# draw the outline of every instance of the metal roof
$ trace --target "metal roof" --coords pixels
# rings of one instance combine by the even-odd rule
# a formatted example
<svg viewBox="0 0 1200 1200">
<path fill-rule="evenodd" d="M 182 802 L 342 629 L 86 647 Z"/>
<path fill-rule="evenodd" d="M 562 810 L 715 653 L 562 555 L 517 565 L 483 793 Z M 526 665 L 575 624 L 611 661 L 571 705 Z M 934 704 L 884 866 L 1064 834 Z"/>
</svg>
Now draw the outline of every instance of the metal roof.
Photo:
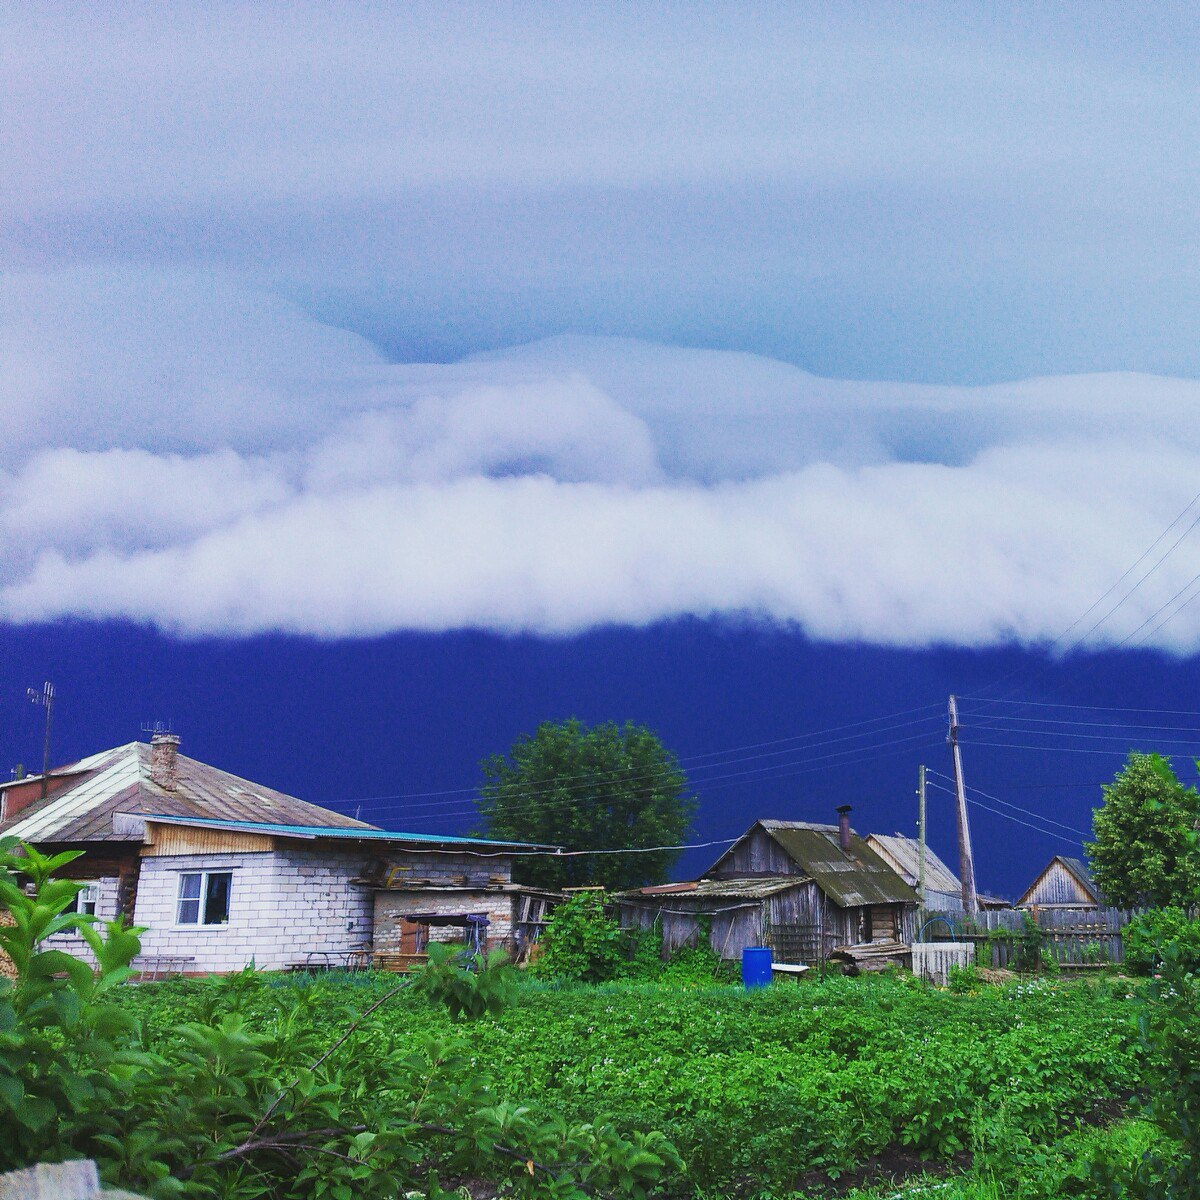
<svg viewBox="0 0 1200 1200">
<path fill-rule="evenodd" d="M 735 898 L 740 899 L 758 899 L 765 898 L 798 886 L 812 882 L 808 877 L 795 875 L 782 876 L 762 876 L 740 879 L 703 879 L 690 884 L 655 886 L 618 893 L 616 898 L 619 902 L 623 900 L 646 900 L 663 899 L 671 902 L 695 899 Z"/>
<path fill-rule="evenodd" d="M 528 843 L 501 841 L 457 836 L 391 831 L 370 827 L 363 828 L 286 824 L 153 814 L 147 814 L 142 818 L 146 821 L 181 826 L 211 828 L 306 840 L 333 838 L 342 840 L 486 846 L 499 848 L 555 851 L 559 848 Z"/>
<path fill-rule="evenodd" d="M 838 826 L 794 821 L 763 820 L 758 823 L 840 908 L 891 903 L 918 903 L 917 895 L 895 870 L 858 835 L 850 832 L 850 850 L 844 851 L 840 847 Z"/>
<path fill-rule="evenodd" d="M 919 863 L 919 842 L 915 839 L 898 833 L 892 836 L 873 834 L 868 835 L 866 842 L 892 866 L 910 886 L 916 886 Z M 954 898 L 961 898 L 962 885 L 957 875 L 926 845 L 926 894 L 934 893 Z M 980 904 L 987 907 L 1009 907 L 1008 902 L 1000 898 L 979 892 L 976 896 Z"/>
<path fill-rule="evenodd" d="M 71 780 L 44 799 L 26 805 L 0 826 L 0 834 L 17 836 L 32 842 L 124 841 L 129 835 L 115 832 L 113 821 L 115 813 L 259 822 L 264 820 L 327 828 L 370 830 L 375 827 L 178 754 L 176 760 L 176 787 L 169 791 L 151 780 L 149 744 L 134 742 L 99 753 L 50 774 L 51 784 L 67 775 Z"/>
<path fill-rule="evenodd" d="M 866 840 L 867 845 L 874 849 L 913 887 L 917 883 L 919 864 L 919 845 L 916 839 L 898 833 L 894 835 L 869 834 Z M 961 883 L 950 868 L 926 845 L 925 882 L 927 890 L 952 894 L 961 894 Z"/>
</svg>

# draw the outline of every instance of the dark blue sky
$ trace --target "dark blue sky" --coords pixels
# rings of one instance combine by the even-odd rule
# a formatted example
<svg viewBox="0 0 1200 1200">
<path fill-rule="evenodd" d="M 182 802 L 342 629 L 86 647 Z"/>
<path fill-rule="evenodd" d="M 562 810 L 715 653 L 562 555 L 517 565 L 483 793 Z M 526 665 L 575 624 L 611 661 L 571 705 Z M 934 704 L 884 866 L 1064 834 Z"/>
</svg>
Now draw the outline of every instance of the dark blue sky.
<svg viewBox="0 0 1200 1200">
<path fill-rule="evenodd" d="M 58 688 L 54 757 L 59 762 L 140 737 L 142 723 L 171 719 L 183 738 L 183 752 L 264 783 L 349 812 L 392 828 L 462 832 L 471 826 L 465 797 L 396 797 L 474 786 L 479 761 L 546 719 L 631 720 L 648 724 L 689 765 L 700 802 L 696 841 L 734 836 L 758 817 L 827 820 L 837 804 L 852 803 L 859 831 L 913 831 L 917 764 L 950 774 L 943 705 L 951 689 L 970 697 L 999 678 L 1010 677 L 994 694 L 1029 680 L 1020 700 L 1192 711 L 1196 701 L 1196 661 L 1172 661 L 1153 654 L 1096 654 L 1058 665 L 1026 651 L 899 651 L 857 646 L 814 646 L 795 633 L 686 621 L 640 631 L 602 630 L 562 641 L 480 634 L 408 635 L 334 643 L 272 636 L 236 641 L 180 641 L 126 625 L 72 624 L 3 632 L 0 751 L 4 764 L 40 762 L 40 711 L 25 700 L 23 690 L 49 677 Z M 1119 768 L 1125 743 L 1087 740 L 1110 732 L 1094 726 L 1049 727 L 1046 718 L 1139 724 L 1200 725 L 1196 717 L 996 707 L 961 701 L 967 782 L 1012 804 L 1086 831 L 1101 784 Z M 1072 853 L 1071 845 L 975 806 L 971 813 L 981 886 L 1015 896 L 1053 853 Z M 952 865 L 955 845 L 951 796 L 934 788 L 929 795 L 931 843 Z M 695 763 L 695 757 L 921 708 L 926 710 L 817 738 L 748 750 Z M 1129 745 L 1169 749 L 1159 738 L 1200 739 L 1200 732 L 1128 732 Z M 679 870 L 699 871 L 716 856 L 719 849 L 689 852 Z M 988 711 L 1015 715 L 1030 722 L 983 729 Z M 1049 746 L 1047 752 L 985 747 L 974 741 Z M 1195 777 L 1187 759 L 1179 760 L 1182 775 Z M 1037 820 L 1010 809 L 1009 818 Z"/>
<path fill-rule="evenodd" d="M 38 764 L 41 734 L 23 691 L 49 677 L 58 688 L 57 760 L 134 739 L 144 722 L 173 718 L 193 756 L 308 798 L 354 808 L 383 825 L 461 830 L 479 761 L 549 717 L 644 721 L 694 769 L 701 840 L 736 834 L 757 816 L 823 818 L 850 801 L 860 830 L 912 829 L 917 763 L 948 770 L 942 707 L 950 691 L 1031 701 L 1031 707 L 962 705 L 970 784 L 1077 829 L 1132 738 L 1197 737 L 1190 716 L 1106 712 L 1106 706 L 1200 710 L 1193 683 L 1200 644 L 1200 341 L 1194 246 L 1200 229 L 1200 27 L 1194 6 L 897 4 L 220 6 L 182 1 L 168 6 L 6 6 L 0 13 L 4 76 L 0 221 L 0 762 Z M 973 812 L 982 884 L 1014 893 L 1063 842 L 980 808 Z M 954 846 L 948 796 L 931 791 L 931 840 L 945 854 Z M 1182 730 L 1113 730 L 1105 724 L 1164 722 Z"/>
</svg>

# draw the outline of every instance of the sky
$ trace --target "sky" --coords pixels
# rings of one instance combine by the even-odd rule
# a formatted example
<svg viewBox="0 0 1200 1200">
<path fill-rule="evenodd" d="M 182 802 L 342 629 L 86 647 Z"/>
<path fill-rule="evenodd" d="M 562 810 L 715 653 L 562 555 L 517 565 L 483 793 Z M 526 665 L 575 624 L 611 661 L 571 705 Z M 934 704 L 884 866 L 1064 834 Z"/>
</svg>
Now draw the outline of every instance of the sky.
<svg viewBox="0 0 1200 1200">
<path fill-rule="evenodd" d="M 0 714 L 0 747 L 13 763 L 36 761 L 41 737 L 24 689 L 52 677 L 59 692 L 57 759 L 138 737 L 142 723 L 171 717 L 197 757 L 394 827 L 466 829 L 480 760 L 547 718 L 645 720 L 685 759 L 701 802 L 696 841 L 730 836 L 759 815 L 820 820 L 839 798 L 855 802 L 862 828 L 911 829 L 916 762 L 947 769 L 944 702 L 959 692 L 979 777 L 981 881 L 1015 893 L 1052 852 L 1076 852 L 1098 790 L 1132 743 L 1200 751 L 1192 681 L 1199 638 L 1200 300 L 1194 281 L 1200 109 L 1196 16 L 1188 6 L 794 5 L 112 5 L 0 5 Z M 949 854 L 954 838 L 946 808 L 932 837 Z"/>
</svg>

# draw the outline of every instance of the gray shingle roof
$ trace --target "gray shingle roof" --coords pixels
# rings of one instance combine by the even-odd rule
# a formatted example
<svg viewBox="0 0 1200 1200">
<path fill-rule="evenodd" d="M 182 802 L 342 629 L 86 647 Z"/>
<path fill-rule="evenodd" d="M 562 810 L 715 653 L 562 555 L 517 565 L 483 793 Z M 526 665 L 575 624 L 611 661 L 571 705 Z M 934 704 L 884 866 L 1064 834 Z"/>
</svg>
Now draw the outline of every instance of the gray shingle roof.
<svg viewBox="0 0 1200 1200">
<path fill-rule="evenodd" d="M 115 833 L 113 819 L 115 813 L 175 816 L 369 830 L 378 828 L 178 754 L 175 789 L 169 791 L 152 781 L 150 773 L 150 746 L 134 742 L 99 753 L 52 774 L 73 776 L 66 786 L 17 812 L 0 826 L 0 834 L 17 836 L 31 842 L 126 841 L 129 835 Z"/>
</svg>

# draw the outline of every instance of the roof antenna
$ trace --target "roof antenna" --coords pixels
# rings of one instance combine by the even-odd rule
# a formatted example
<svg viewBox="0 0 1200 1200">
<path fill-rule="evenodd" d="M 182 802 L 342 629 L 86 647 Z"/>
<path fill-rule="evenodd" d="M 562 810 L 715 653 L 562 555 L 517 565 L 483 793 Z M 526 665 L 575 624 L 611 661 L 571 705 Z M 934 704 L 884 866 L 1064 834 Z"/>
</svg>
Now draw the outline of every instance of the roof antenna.
<svg viewBox="0 0 1200 1200">
<path fill-rule="evenodd" d="M 173 724 L 173 719 L 169 719 L 165 722 L 161 721 L 147 722 L 143 722 L 140 728 L 142 733 L 153 736 L 174 733 Z"/>
<path fill-rule="evenodd" d="M 33 688 L 27 688 L 27 695 L 33 704 L 44 706 L 45 710 L 45 727 L 43 757 L 43 766 L 40 789 L 40 798 L 45 799 L 48 792 L 48 778 L 50 758 L 52 710 L 55 694 L 55 690 L 51 682 L 46 681 L 41 692 Z"/>
</svg>

